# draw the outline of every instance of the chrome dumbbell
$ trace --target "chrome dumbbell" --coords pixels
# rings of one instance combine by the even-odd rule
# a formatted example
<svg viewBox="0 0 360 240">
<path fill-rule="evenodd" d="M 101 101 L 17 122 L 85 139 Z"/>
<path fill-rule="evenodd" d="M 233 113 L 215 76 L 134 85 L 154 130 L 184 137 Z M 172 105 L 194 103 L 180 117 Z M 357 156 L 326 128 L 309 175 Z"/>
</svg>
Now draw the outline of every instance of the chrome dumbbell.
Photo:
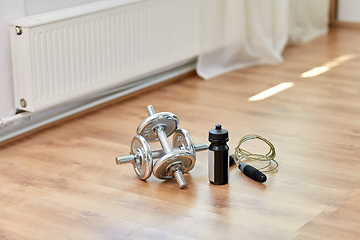
<svg viewBox="0 0 360 240">
<path fill-rule="evenodd" d="M 158 159 L 153 166 L 153 172 L 156 177 L 160 179 L 164 179 L 175 178 L 180 188 L 185 188 L 187 184 L 184 178 L 183 173 L 189 172 L 194 167 L 196 158 L 194 149 L 185 148 L 185 147 L 173 150 L 171 147 L 167 137 L 174 133 L 178 127 L 179 121 L 175 114 L 167 112 L 156 113 L 152 105 L 148 105 L 146 109 L 149 116 L 137 127 L 137 133 L 149 141 L 154 141 L 159 140 L 165 154 Z M 180 144 L 181 140 L 186 142 L 186 137 L 183 132 L 179 132 L 176 138 Z"/>
<path fill-rule="evenodd" d="M 151 151 L 150 147 L 148 143 L 145 138 L 140 135 L 138 135 L 133 138 L 131 145 L 131 150 L 130 155 L 116 157 L 115 160 L 117 165 L 132 163 L 134 168 L 135 172 L 140 179 L 144 180 L 148 179 L 151 175 L 153 166 L 153 159 L 160 158 L 165 155 L 165 151 L 161 150 Z M 208 147 L 207 143 L 194 144 L 191 135 L 184 129 L 177 129 L 174 134 L 172 142 L 173 144 L 172 152 L 181 149 L 190 149 L 195 154 L 196 151 L 206 150 Z"/>
</svg>

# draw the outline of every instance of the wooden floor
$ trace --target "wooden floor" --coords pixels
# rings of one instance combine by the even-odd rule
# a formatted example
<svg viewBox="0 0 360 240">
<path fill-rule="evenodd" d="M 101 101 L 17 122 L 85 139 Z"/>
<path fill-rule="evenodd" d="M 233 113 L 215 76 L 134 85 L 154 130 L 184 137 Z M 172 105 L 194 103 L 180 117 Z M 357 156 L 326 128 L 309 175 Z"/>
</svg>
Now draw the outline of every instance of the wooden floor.
<svg viewBox="0 0 360 240">
<path fill-rule="evenodd" d="M 208 81 L 192 76 L 124 100 L 74 119 L 64 122 L 0 147 L 0 239 L 347 239 L 360 239 L 360 31 L 344 29 L 332 29 L 328 35 L 307 44 L 288 47 L 283 54 L 285 60 L 283 64 L 272 66 L 257 66 L 226 74 Z M 252 133 L 258 134 L 270 140 L 276 148 L 279 171 L 269 174 L 266 184 L 256 183 L 245 176 L 235 167 L 230 168 L 230 183 L 222 186 L 209 185 L 207 174 L 207 152 L 198 152 L 195 168 L 185 176 L 189 186 L 181 191 L 174 180 L 164 181 L 151 176 L 147 181 L 139 180 L 130 165 L 116 166 L 114 156 L 129 154 L 130 144 L 138 125 L 147 115 L 145 107 L 151 103 L 158 112 L 165 111 L 176 113 L 180 120 L 180 127 L 189 130 L 195 142 L 207 142 L 208 131 L 220 122 L 230 133 L 229 146 L 232 152 L 242 136 Z M 248 101 L 249 97 L 283 82 L 293 82 L 293 87 L 260 101 Z M 301 78 L 301 73 L 333 61 L 327 72 L 313 77 Z M 152 143 L 153 150 L 161 147 Z"/>
</svg>

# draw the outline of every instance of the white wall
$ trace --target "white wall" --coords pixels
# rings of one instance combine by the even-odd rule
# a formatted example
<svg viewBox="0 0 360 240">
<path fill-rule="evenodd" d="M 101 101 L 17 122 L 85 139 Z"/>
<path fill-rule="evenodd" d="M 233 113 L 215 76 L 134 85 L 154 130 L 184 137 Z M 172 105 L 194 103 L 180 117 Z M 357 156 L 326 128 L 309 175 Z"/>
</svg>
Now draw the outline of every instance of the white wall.
<svg viewBox="0 0 360 240">
<path fill-rule="evenodd" d="M 80 5 L 92 2 L 96 2 L 98 0 L 25 0 L 25 12 L 26 16 L 31 15 L 38 14 L 46 12 L 53 11 L 61 9 Z"/>
<path fill-rule="evenodd" d="M 12 19 L 24 16 L 25 12 L 24 0 L 0 0 L 0 117 L 7 117 L 13 114 L 15 110 L 13 100 L 12 76 L 11 67 L 10 35 L 9 34 L 9 20 Z"/>
<path fill-rule="evenodd" d="M 57 10 L 82 4 L 93 2 L 97 0 L 0 0 L 0 117 L 7 117 L 12 115 L 15 113 L 15 109 L 13 101 L 12 70 L 11 63 L 10 41 L 9 30 L 9 20 L 25 16 L 51 11 Z"/>
<path fill-rule="evenodd" d="M 338 8 L 337 17 L 339 21 L 348 22 L 355 22 L 360 23 L 360 1 L 358 0 L 338 0 Z"/>
</svg>

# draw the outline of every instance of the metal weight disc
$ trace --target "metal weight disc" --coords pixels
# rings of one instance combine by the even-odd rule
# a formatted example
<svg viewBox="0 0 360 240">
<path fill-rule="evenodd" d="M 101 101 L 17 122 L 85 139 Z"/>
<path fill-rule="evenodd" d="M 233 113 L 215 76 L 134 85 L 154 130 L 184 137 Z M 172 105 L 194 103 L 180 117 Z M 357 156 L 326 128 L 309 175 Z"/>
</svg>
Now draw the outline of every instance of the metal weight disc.
<svg viewBox="0 0 360 240">
<path fill-rule="evenodd" d="M 140 123 L 137 129 L 137 134 L 141 135 L 142 136 L 148 141 L 154 141 L 158 140 L 157 133 L 156 135 L 155 128 L 158 126 L 162 126 L 167 136 L 169 136 L 174 133 L 174 131 L 178 128 L 179 122 L 179 121 L 176 115 L 172 113 L 168 112 L 161 112 L 150 116 Z"/>
<path fill-rule="evenodd" d="M 174 176 L 170 175 L 169 167 L 175 164 L 179 164 L 182 169 L 182 172 L 185 173 L 192 169 L 194 167 L 195 163 L 195 156 L 188 150 L 182 150 L 178 149 L 180 150 L 173 151 L 167 154 L 166 154 L 156 161 L 153 168 L 153 172 L 156 177 L 162 179 L 166 179 L 173 178 L 173 177 Z"/>
<path fill-rule="evenodd" d="M 173 136 L 172 145 L 173 143 L 173 148 L 187 149 L 188 150 L 195 156 L 196 156 L 195 147 L 194 141 L 188 131 L 184 129 L 177 129 L 174 134 Z"/>
<path fill-rule="evenodd" d="M 129 154 L 135 154 L 136 156 L 135 162 L 133 164 L 134 170 L 137 175 L 141 180 L 145 180 L 151 176 L 153 165 L 153 161 L 151 153 L 151 149 L 150 146 L 144 137 L 138 135 L 133 138 L 133 139 L 131 143 L 131 153 Z"/>
</svg>

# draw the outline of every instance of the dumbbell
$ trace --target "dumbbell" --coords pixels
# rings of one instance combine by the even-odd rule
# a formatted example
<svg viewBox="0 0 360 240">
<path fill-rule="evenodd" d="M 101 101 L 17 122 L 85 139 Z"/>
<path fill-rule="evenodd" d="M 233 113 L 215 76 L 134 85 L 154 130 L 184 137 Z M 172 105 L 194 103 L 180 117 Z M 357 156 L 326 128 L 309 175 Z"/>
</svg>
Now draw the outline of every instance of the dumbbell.
<svg viewBox="0 0 360 240">
<path fill-rule="evenodd" d="M 145 107 L 149 116 L 137 127 L 137 134 L 142 136 L 149 141 L 154 141 L 159 140 L 165 154 L 158 159 L 153 166 L 153 172 L 156 177 L 160 179 L 164 179 L 175 178 L 180 188 L 185 188 L 187 184 L 184 178 L 183 173 L 189 172 L 195 166 L 195 151 L 186 148 L 173 150 L 171 147 L 167 137 L 174 133 L 178 127 L 179 121 L 175 114 L 167 112 L 156 113 L 156 112 L 152 105 Z M 183 133 L 178 134 L 173 136 L 180 141 L 183 136 Z"/>
<path fill-rule="evenodd" d="M 164 150 L 151 151 L 149 144 L 143 136 L 138 135 L 133 138 L 131 145 L 131 150 L 130 155 L 116 157 L 115 160 L 118 165 L 129 163 L 133 163 L 134 170 L 137 175 L 140 179 L 144 180 L 148 179 L 151 175 L 153 166 L 153 159 L 160 158 L 166 154 Z M 184 129 L 177 129 L 173 136 L 173 146 L 172 151 L 175 151 L 179 149 L 189 149 L 193 152 L 194 156 L 196 151 L 206 150 L 208 147 L 207 143 L 194 144 L 191 135 Z"/>
</svg>

